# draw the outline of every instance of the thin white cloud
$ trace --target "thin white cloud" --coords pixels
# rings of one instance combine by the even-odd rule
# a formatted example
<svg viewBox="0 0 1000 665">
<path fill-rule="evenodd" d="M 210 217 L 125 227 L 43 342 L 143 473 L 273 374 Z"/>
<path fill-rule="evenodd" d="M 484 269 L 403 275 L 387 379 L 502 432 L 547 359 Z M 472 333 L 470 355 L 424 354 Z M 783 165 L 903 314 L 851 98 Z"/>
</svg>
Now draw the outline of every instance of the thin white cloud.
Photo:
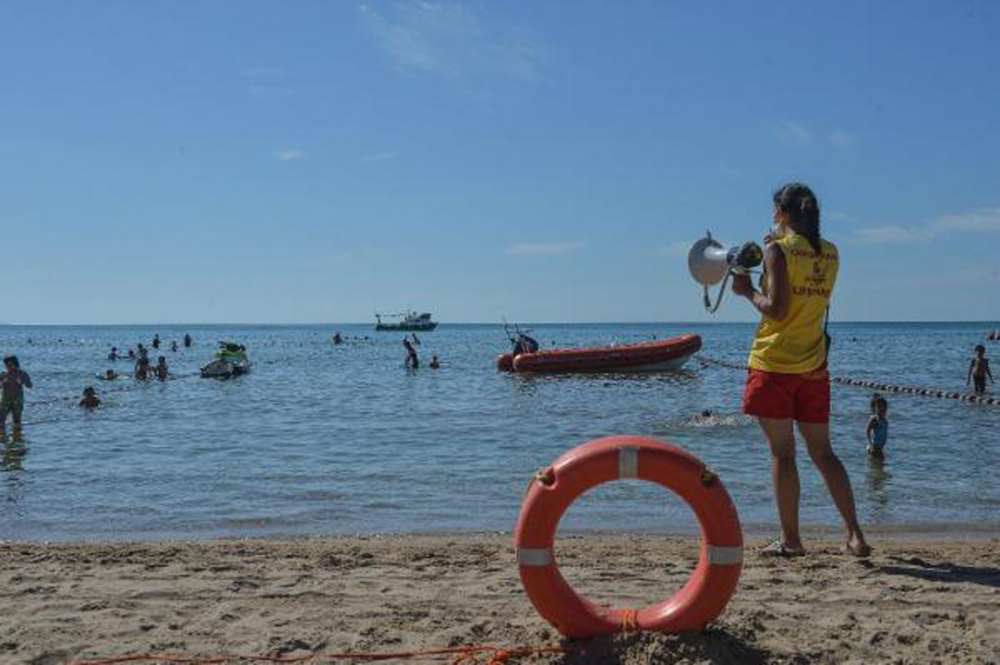
<svg viewBox="0 0 1000 665">
<path fill-rule="evenodd" d="M 276 67 L 250 67 L 242 70 L 241 74 L 246 78 L 258 79 L 263 78 L 275 78 L 283 76 L 283 70 Z"/>
<path fill-rule="evenodd" d="M 991 285 L 1000 284 L 1000 268 L 994 267 L 986 267 L 984 268 L 967 268 L 959 271 L 955 277 L 959 284 L 972 286 L 979 285 Z"/>
<path fill-rule="evenodd" d="M 829 143 L 834 147 L 840 149 L 845 150 L 854 149 L 856 142 L 854 135 L 844 130 L 836 130 L 829 133 L 828 138 Z"/>
<path fill-rule="evenodd" d="M 903 226 L 895 225 L 863 228 L 855 231 L 855 236 L 864 241 L 874 243 L 902 243 L 925 242 L 947 234 L 959 233 L 968 234 L 1000 234 L 1000 207 L 982 209 L 962 214 L 944 216 L 928 224 Z"/>
<path fill-rule="evenodd" d="M 837 211 L 823 211 L 822 216 L 825 219 L 829 219 L 835 221 L 839 221 L 854 222 L 858 220 L 855 217 L 849 214 Z"/>
<path fill-rule="evenodd" d="M 652 254 L 658 257 L 664 257 L 674 259 L 686 258 L 695 241 L 693 240 L 674 241 L 669 245 L 654 251 Z"/>
<path fill-rule="evenodd" d="M 303 151 L 295 149 L 288 149 L 288 150 L 275 151 L 274 155 L 278 160 L 284 162 L 304 159 L 306 155 Z"/>
<path fill-rule="evenodd" d="M 409 1 L 389 5 L 383 13 L 370 4 L 361 4 L 359 8 L 362 21 L 377 46 L 400 68 L 450 79 L 458 79 L 496 76 L 521 80 L 534 80 L 540 78 L 540 56 L 537 48 L 527 40 L 514 34 L 508 27 L 493 24 L 484 19 L 477 7 L 462 4 Z"/>
<path fill-rule="evenodd" d="M 811 132 L 804 127 L 791 121 L 785 120 L 774 130 L 774 134 L 778 141 L 783 144 L 790 147 L 804 147 L 811 144 L 813 139 Z"/>
<path fill-rule="evenodd" d="M 578 242 L 552 242 L 548 243 L 522 243 L 514 244 L 508 247 L 506 253 L 512 256 L 546 256 L 563 255 L 571 253 L 579 249 L 582 245 Z"/>
<path fill-rule="evenodd" d="M 383 161 L 395 158 L 397 153 L 391 152 L 382 152 L 380 153 L 367 154 L 363 157 L 363 161 L 371 163 Z"/>
</svg>

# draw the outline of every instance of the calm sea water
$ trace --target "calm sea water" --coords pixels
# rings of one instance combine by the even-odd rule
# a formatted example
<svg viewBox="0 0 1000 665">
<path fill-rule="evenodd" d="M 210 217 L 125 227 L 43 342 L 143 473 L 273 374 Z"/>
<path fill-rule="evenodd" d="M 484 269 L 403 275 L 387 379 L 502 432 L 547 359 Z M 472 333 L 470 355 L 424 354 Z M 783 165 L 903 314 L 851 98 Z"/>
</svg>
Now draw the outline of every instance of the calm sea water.
<svg viewBox="0 0 1000 665">
<path fill-rule="evenodd" d="M 499 374 L 493 359 L 509 345 L 500 326 L 444 326 L 420 336 L 423 368 L 406 372 L 400 334 L 374 333 L 369 326 L 0 327 L 0 350 L 17 354 L 36 385 L 27 394 L 23 443 L 6 442 L 0 474 L 0 539 L 48 540 L 201 539 L 230 536 L 511 530 L 529 477 L 567 449 L 597 437 L 620 433 L 651 435 L 681 444 L 720 473 L 748 529 L 774 527 L 768 451 L 757 426 L 738 415 L 744 373 L 693 361 L 681 372 L 666 375 L 533 377 Z M 850 473 L 864 524 L 903 529 L 1000 530 L 1000 408 L 913 396 L 890 396 L 890 440 L 884 465 L 870 463 L 863 443 L 870 391 L 834 385 L 834 443 Z M 835 324 L 831 366 L 835 375 L 950 389 L 962 389 L 972 349 L 990 326 L 980 324 Z M 643 482 L 620 482 L 601 487 L 575 503 L 563 523 L 565 530 L 689 531 L 695 528 L 690 512 L 667 492 Z M 534 332 L 545 348 L 627 343 L 691 332 L 703 335 L 705 357 L 742 363 L 754 328 L 749 325 L 535 325 Z M 164 354 L 177 377 L 169 382 L 97 381 L 93 376 L 113 364 L 105 359 L 110 346 L 133 347 L 159 333 L 167 345 L 187 332 L 195 336 L 194 348 Z M 197 368 L 208 360 L 219 338 L 236 338 L 247 345 L 256 368 L 252 374 L 226 383 L 197 378 Z M 837 528 L 838 518 L 818 475 L 802 451 L 803 523 Z M 84 386 L 93 384 L 105 402 L 101 410 L 87 414 L 75 407 Z M 723 415 L 708 427 L 691 420 L 705 408 Z M 440 371 L 425 368 L 432 353 L 443 359 Z M 349 338 L 341 347 L 330 343 L 335 329 Z M 1000 357 L 1000 345 L 987 347 Z"/>
</svg>

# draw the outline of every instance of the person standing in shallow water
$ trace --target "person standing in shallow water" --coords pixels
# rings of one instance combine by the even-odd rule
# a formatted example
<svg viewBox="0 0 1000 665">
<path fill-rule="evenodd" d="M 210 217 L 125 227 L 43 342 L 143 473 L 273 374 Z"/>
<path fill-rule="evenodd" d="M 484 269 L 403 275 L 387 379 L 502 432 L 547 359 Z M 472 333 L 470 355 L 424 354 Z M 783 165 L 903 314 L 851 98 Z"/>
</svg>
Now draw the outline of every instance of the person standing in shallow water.
<svg viewBox="0 0 1000 665">
<path fill-rule="evenodd" d="M 24 400 L 24 387 L 31 389 L 33 385 L 29 375 L 21 369 L 17 356 L 11 356 L 4 357 L 3 361 L 6 371 L 0 375 L 0 386 L 2 386 L 2 393 L 0 393 L 0 434 L 6 435 L 6 423 L 8 414 L 11 414 L 15 433 L 21 429 Z"/>
<path fill-rule="evenodd" d="M 829 428 L 830 402 L 830 381 L 827 369 L 828 339 L 825 330 L 826 315 L 839 267 L 839 255 L 835 244 L 821 238 L 819 204 L 811 189 L 800 183 L 790 183 L 774 192 L 774 229 L 765 239 L 765 258 L 761 292 L 755 289 L 748 275 L 734 275 L 732 292 L 745 297 L 762 316 L 751 350 L 742 411 L 757 418 L 771 450 L 773 483 L 783 537 L 764 548 L 761 553 L 770 556 L 802 556 L 805 552 L 799 529 L 800 482 L 796 464 L 794 427 L 796 423 L 812 460 L 821 473 L 844 523 L 847 536 L 845 551 L 856 556 L 868 556 L 871 551 L 858 522 L 852 488 L 846 469 L 832 449 Z"/>
<path fill-rule="evenodd" d="M 403 344 L 407 351 L 407 357 L 405 362 L 407 369 L 417 369 L 419 366 L 419 360 L 416 352 L 409 339 L 404 337 Z"/>
</svg>

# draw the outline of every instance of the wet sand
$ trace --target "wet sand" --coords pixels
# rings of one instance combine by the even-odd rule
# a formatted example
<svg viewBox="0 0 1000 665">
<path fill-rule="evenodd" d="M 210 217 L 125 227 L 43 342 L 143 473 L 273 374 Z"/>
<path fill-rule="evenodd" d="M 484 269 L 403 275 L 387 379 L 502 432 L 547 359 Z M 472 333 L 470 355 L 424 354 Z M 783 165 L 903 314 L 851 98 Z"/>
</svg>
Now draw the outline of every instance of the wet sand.
<svg viewBox="0 0 1000 665">
<path fill-rule="evenodd" d="M 1000 540 L 872 539 L 877 551 L 869 561 L 843 556 L 835 539 L 812 541 L 809 556 L 792 560 L 763 559 L 751 553 L 764 542 L 751 540 L 739 589 L 725 614 L 705 633 L 681 636 L 634 634 L 566 642 L 536 614 L 521 587 L 508 535 L 459 535 L 455 536 L 367 536 L 281 541 L 254 540 L 193 543 L 52 545 L 28 543 L 0 545 L 0 662 L 44 664 L 104 659 L 141 653 L 207 657 L 225 654 L 300 656 L 351 652 L 379 653 L 471 645 L 563 647 L 567 652 L 520 659 L 529 663 L 996 663 L 1000 657 Z M 556 552 L 564 575 L 582 592 L 602 603 L 637 606 L 660 600 L 681 586 L 694 565 L 696 540 L 623 534 L 559 539 Z"/>
</svg>

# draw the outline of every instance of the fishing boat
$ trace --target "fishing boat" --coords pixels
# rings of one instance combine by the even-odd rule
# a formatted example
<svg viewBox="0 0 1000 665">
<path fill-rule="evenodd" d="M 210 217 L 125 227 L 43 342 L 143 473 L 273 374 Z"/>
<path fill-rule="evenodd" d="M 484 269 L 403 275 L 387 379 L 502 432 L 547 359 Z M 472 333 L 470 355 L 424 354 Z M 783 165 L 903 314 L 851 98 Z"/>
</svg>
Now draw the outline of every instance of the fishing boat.
<svg viewBox="0 0 1000 665">
<path fill-rule="evenodd" d="M 376 320 L 375 331 L 432 331 L 437 327 L 438 323 L 431 320 L 431 313 L 419 313 L 411 311 L 403 314 L 380 314 L 376 313 Z M 382 317 L 393 319 L 388 322 L 383 322 Z"/>
<path fill-rule="evenodd" d="M 215 354 L 215 358 L 200 369 L 200 374 L 202 378 L 228 379 L 245 374 L 250 372 L 252 366 L 244 345 L 226 341 L 219 341 L 219 349 Z"/>
<path fill-rule="evenodd" d="M 497 369 L 521 373 L 632 373 L 674 371 L 680 369 L 702 346 L 701 336 L 688 334 L 660 341 L 627 345 L 556 350 L 541 350 L 533 352 L 501 355 L 497 360 Z"/>
</svg>

